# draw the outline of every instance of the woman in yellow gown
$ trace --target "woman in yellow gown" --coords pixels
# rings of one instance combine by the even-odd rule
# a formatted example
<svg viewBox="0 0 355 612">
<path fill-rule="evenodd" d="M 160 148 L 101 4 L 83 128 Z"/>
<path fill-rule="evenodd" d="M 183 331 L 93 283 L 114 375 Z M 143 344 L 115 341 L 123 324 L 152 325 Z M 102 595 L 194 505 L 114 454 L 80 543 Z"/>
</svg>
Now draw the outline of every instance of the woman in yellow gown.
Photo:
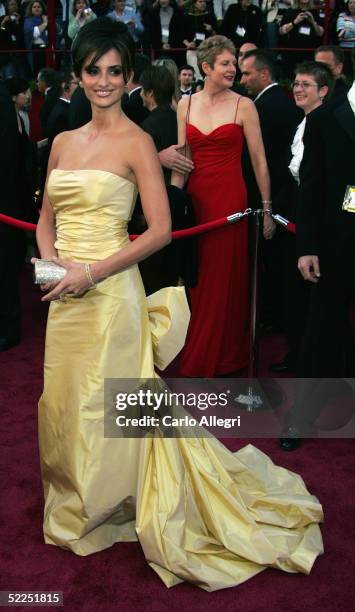
<svg viewBox="0 0 355 612">
<path fill-rule="evenodd" d="M 80 30 L 73 47 L 74 67 L 92 107 L 92 121 L 78 130 L 59 135 L 54 142 L 49 163 L 46 193 L 36 235 L 42 259 L 55 258 L 67 270 L 63 280 L 50 286 L 43 300 L 51 300 L 46 336 L 44 389 L 39 406 L 39 432 L 41 463 L 45 500 L 44 541 L 86 556 L 122 541 L 139 540 L 148 562 L 168 587 L 185 580 L 209 591 L 237 585 L 269 566 L 287 571 L 309 573 L 317 555 L 322 552 L 322 540 L 318 524 L 322 519 L 322 509 L 317 499 L 308 492 L 300 476 L 274 465 L 268 457 L 250 445 L 233 454 L 214 438 L 164 438 L 158 428 L 141 438 L 121 439 L 104 437 L 104 407 L 103 382 L 105 378 L 154 378 L 153 347 L 148 310 L 137 262 L 170 242 L 170 223 L 167 198 L 159 162 L 150 138 L 123 115 L 120 102 L 132 65 L 127 47 L 112 21 L 98 20 Z M 138 188 L 149 229 L 134 242 L 130 242 L 126 230 Z M 183 289 L 174 288 L 164 294 L 173 308 L 175 299 L 183 300 Z M 187 316 L 177 332 L 184 341 L 187 324 Z"/>
</svg>

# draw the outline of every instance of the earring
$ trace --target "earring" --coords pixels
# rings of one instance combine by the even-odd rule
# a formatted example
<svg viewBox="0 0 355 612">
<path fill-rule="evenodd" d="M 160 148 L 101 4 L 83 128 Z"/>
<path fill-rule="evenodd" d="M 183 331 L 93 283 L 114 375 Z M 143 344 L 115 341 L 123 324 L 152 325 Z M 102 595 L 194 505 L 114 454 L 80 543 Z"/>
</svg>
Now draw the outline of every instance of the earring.
<svg viewBox="0 0 355 612">
<path fill-rule="evenodd" d="M 81 79 L 79 82 L 79 85 L 82 89 L 83 85 Z"/>
</svg>

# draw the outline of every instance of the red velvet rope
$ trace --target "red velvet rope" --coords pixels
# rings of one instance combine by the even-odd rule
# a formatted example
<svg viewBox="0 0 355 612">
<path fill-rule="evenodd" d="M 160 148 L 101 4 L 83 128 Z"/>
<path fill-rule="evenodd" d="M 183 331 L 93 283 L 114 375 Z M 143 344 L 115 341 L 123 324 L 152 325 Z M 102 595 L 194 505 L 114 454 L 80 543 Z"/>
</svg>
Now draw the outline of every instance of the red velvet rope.
<svg viewBox="0 0 355 612">
<path fill-rule="evenodd" d="M 172 232 L 172 239 L 179 239 L 207 232 L 230 224 L 226 216 L 222 218 L 193 227 Z M 32 231 L 36 231 L 36 225 L 34 224 L 19 220 L 3 214 L 0 214 L 0 221 L 6 224 L 19 229 Z M 139 235 L 132 235 L 129 237 L 133 240 L 136 239 Z"/>
<path fill-rule="evenodd" d="M 232 223 L 227 217 L 225 217 L 202 224 L 198 226 L 172 232 L 172 239 L 179 239 L 211 231 Z M 14 218 L 0 213 L 0 222 L 19 229 L 29 231 L 36 231 L 36 224 L 34 224 L 20 220 Z M 296 228 L 295 224 L 284 218 L 279 215 L 273 215 L 274 220 L 291 233 L 296 233 Z M 233 222 L 239 221 L 247 215 L 241 216 L 238 218 L 233 220 Z M 129 237 L 133 240 L 136 239 L 139 235 L 132 235 Z"/>
</svg>

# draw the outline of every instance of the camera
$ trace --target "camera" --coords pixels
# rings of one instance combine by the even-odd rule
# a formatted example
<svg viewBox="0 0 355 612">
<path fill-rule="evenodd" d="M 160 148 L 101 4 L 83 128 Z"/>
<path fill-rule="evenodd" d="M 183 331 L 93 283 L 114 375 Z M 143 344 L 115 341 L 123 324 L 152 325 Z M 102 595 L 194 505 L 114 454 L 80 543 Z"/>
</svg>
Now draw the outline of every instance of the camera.
<svg viewBox="0 0 355 612">
<path fill-rule="evenodd" d="M 16 16 L 15 15 L 11 15 L 10 18 L 10 20 L 14 22 L 15 20 L 16 22 Z"/>
<path fill-rule="evenodd" d="M 83 9 L 85 10 L 83 11 L 85 15 L 90 15 L 91 11 L 91 9 L 89 8 L 85 8 L 87 9 Z"/>
</svg>

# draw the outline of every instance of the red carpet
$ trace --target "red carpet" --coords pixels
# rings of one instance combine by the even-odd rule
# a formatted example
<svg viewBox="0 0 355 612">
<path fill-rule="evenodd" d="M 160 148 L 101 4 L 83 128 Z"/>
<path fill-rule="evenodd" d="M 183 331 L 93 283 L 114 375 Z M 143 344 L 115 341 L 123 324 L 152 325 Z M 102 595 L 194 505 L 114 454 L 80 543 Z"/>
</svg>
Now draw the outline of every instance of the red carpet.
<svg viewBox="0 0 355 612">
<path fill-rule="evenodd" d="M 0 469 L 2 499 L 0 517 L 1 541 L 0 590 L 61 590 L 64 594 L 64 609 L 89 612 L 98 610 L 145 611 L 218 610 L 252 612 L 315 612 L 347 612 L 353 609 L 355 563 L 354 544 L 354 445 L 353 440 L 309 440 L 297 451 L 288 454 L 279 450 L 275 440 L 226 440 L 228 447 L 235 451 L 247 442 L 251 442 L 270 455 L 275 462 L 300 473 L 311 491 L 321 500 L 325 511 L 325 523 L 322 528 L 326 553 L 317 560 L 310 576 L 267 570 L 238 587 L 213 593 L 207 593 L 188 584 L 183 584 L 168 590 L 146 563 L 139 544 L 119 544 L 106 551 L 84 558 L 43 543 L 42 534 L 42 493 L 39 471 L 37 443 L 37 403 L 41 390 L 45 308 L 39 301 L 39 291 L 32 289 L 30 275 L 26 274 L 24 280 L 24 331 L 22 344 L 0 355 L 0 400 L 2 421 L 1 438 L 3 457 Z M 262 364 L 282 356 L 282 340 L 268 337 L 262 344 Z"/>
</svg>

